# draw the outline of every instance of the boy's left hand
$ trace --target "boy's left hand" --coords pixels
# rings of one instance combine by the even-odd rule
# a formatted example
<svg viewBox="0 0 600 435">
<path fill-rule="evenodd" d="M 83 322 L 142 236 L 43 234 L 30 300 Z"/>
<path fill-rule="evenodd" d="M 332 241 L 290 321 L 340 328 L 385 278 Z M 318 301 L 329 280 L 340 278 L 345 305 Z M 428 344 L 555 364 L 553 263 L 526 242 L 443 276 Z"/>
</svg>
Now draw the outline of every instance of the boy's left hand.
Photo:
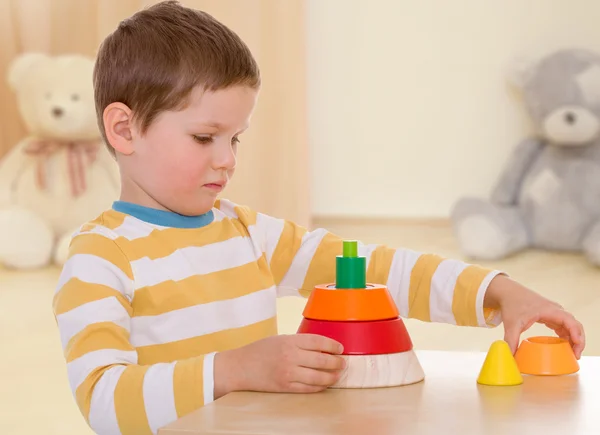
<svg viewBox="0 0 600 435">
<path fill-rule="evenodd" d="M 569 340 L 577 359 L 579 360 L 585 346 L 585 336 L 584 329 L 581 323 L 575 319 L 573 315 L 565 311 L 560 305 L 547 299 L 503 275 L 498 275 L 491 282 L 486 293 L 484 303 L 485 307 L 500 309 L 505 331 L 504 339 L 508 344 L 514 354 L 520 342 L 520 335 L 535 323 L 540 323 L 555 331 L 559 337 Z"/>
</svg>

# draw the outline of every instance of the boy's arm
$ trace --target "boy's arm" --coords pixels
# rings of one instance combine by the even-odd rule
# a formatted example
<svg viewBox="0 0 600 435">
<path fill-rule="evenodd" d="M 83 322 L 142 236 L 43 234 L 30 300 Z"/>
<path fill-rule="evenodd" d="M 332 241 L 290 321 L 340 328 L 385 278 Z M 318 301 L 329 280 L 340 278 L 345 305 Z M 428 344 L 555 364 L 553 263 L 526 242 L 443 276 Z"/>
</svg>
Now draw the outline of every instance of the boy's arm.
<svg viewBox="0 0 600 435">
<path fill-rule="evenodd" d="M 53 303 L 54 310 L 67 364 L 68 379 L 78 407 L 92 429 L 99 434 L 132 435 L 155 434 L 159 428 L 200 407 L 227 392 L 221 384 L 213 385 L 213 354 L 167 363 L 140 366 L 135 348 L 130 341 L 131 304 L 134 288 L 132 272 L 126 257 L 111 238 L 92 233 L 85 233 L 75 237 L 71 245 L 69 258 L 63 269 Z"/>
<path fill-rule="evenodd" d="M 497 326 L 500 322 L 499 310 L 483 308 L 484 297 L 489 283 L 499 272 L 431 254 L 427 254 L 405 249 L 393 249 L 383 245 L 359 243 L 359 255 L 367 257 L 367 280 L 372 283 L 385 284 L 396 302 L 402 317 L 467 326 Z M 259 215 L 257 222 L 265 236 L 267 257 L 278 288 L 278 295 L 299 295 L 307 297 L 315 285 L 335 282 L 335 257 L 342 254 L 343 239 L 323 229 L 310 231 L 291 222 Z"/>
</svg>

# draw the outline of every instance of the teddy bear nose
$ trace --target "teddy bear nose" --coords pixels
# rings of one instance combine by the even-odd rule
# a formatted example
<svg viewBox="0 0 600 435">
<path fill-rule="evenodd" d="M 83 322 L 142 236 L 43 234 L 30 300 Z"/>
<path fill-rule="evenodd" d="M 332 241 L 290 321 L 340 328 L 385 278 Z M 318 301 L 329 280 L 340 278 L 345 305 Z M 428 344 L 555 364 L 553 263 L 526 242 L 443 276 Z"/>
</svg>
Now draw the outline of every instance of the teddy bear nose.
<svg viewBox="0 0 600 435">
<path fill-rule="evenodd" d="M 574 114 L 571 112 L 567 112 L 565 115 L 565 122 L 569 124 L 574 124 L 576 119 Z"/>
<path fill-rule="evenodd" d="M 52 111 L 53 116 L 58 118 L 62 116 L 64 112 L 62 108 L 58 107 L 54 107 Z"/>
</svg>

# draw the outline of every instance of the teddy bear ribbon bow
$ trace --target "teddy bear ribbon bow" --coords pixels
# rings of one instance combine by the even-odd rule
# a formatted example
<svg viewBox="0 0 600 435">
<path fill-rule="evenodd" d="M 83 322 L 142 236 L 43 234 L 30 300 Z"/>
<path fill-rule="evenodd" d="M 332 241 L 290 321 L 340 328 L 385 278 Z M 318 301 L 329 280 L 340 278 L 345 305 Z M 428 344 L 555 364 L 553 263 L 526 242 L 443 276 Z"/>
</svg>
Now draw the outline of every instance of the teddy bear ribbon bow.
<svg viewBox="0 0 600 435">
<path fill-rule="evenodd" d="M 24 149 L 25 153 L 38 158 L 36 173 L 36 181 L 39 188 L 43 190 L 47 187 L 46 172 L 46 167 L 47 159 L 55 152 L 65 149 L 68 161 L 68 169 L 72 195 L 76 197 L 82 194 L 86 189 L 86 166 L 94 162 L 96 158 L 98 149 L 101 145 L 99 141 L 95 140 L 91 141 L 68 141 L 46 140 L 36 140 L 29 143 Z"/>
</svg>

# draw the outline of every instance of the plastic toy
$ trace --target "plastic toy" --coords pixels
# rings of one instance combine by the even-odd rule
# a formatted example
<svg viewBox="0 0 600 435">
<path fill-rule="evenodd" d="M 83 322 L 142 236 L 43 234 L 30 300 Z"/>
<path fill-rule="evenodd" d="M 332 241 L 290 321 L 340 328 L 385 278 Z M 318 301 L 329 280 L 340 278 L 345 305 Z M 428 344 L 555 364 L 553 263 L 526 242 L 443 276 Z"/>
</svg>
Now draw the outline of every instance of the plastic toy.
<svg viewBox="0 0 600 435">
<path fill-rule="evenodd" d="M 519 385 L 524 382 L 516 362 L 507 343 L 502 340 L 498 340 L 491 345 L 477 380 L 478 384 L 493 386 L 512 386 Z"/>
<path fill-rule="evenodd" d="M 303 319 L 297 333 L 311 333 L 326 336 L 338 341 L 344 346 L 343 356 L 346 360 L 346 367 L 340 379 L 332 388 L 371 388 L 397 386 L 416 383 L 424 380 L 424 373 L 413 349 L 413 345 L 393 299 L 385 285 L 366 283 L 366 258 L 358 255 L 358 245 L 356 241 L 343 241 L 343 255 L 336 257 L 336 282 L 331 284 L 317 285 L 309 297 L 303 313 Z"/>
<path fill-rule="evenodd" d="M 522 341 L 515 355 L 516 362 L 521 373 L 532 375 L 566 375 L 576 373 L 579 369 L 579 365 L 570 344 L 567 340 L 556 337 L 542 337 L 531 337 Z"/>
</svg>

